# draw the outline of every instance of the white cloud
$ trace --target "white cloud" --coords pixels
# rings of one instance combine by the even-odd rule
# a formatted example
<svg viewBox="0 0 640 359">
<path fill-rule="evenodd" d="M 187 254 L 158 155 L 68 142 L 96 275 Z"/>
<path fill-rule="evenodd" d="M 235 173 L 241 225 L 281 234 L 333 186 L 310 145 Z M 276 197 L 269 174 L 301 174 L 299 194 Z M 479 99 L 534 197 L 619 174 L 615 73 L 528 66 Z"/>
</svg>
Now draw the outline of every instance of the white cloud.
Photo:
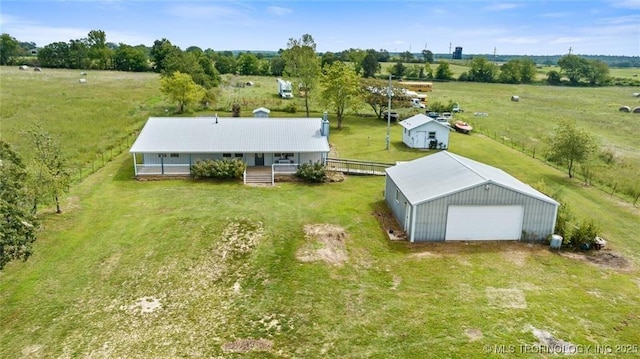
<svg viewBox="0 0 640 359">
<path fill-rule="evenodd" d="M 501 11 L 510 10 L 519 7 L 519 5 L 514 3 L 495 3 L 485 7 L 484 9 L 488 11 Z"/>
<path fill-rule="evenodd" d="M 583 38 L 577 37 L 559 37 L 549 42 L 549 43 L 554 44 L 569 44 L 583 41 Z"/>
<path fill-rule="evenodd" d="M 269 6 L 266 10 L 267 13 L 274 15 L 281 16 L 290 14 L 294 11 L 292 9 L 276 6 Z"/>
<path fill-rule="evenodd" d="M 498 38 L 497 41 L 503 43 L 519 45 L 530 44 L 535 44 L 540 43 L 540 40 L 536 38 L 526 37 L 511 37 L 509 38 Z"/>
<path fill-rule="evenodd" d="M 640 9 L 640 0 L 614 0 L 610 2 L 612 6 L 620 8 L 635 9 Z"/>
</svg>

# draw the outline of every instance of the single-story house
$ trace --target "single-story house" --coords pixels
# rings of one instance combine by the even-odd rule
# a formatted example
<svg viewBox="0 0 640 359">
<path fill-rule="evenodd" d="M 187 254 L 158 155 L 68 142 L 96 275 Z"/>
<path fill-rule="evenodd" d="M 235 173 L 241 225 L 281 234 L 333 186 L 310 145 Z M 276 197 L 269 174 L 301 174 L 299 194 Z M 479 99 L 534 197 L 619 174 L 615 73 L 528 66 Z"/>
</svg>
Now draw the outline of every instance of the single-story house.
<svg viewBox="0 0 640 359">
<path fill-rule="evenodd" d="M 424 114 L 417 114 L 398 123 L 403 127 L 403 142 L 411 148 L 432 149 L 448 149 L 449 133 L 451 128 L 448 124 L 440 122 Z"/>
<path fill-rule="evenodd" d="M 271 166 L 275 164 L 295 164 L 313 162 L 325 162 L 330 149 L 328 140 L 329 130 L 329 122 L 327 118 L 280 118 L 220 118 L 216 117 L 187 118 L 177 117 L 150 117 L 129 151 L 133 155 L 135 175 L 191 174 L 190 168 L 197 160 L 216 159 L 240 159 L 250 166 Z"/>
<path fill-rule="evenodd" d="M 547 196 L 499 169 L 446 151 L 443 151 L 408 162 L 402 163 L 386 169 L 385 200 L 407 235 L 409 242 L 424 242 L 454 240 L 544 240 L 553 234 L 559 203 Z"/>
</svg>

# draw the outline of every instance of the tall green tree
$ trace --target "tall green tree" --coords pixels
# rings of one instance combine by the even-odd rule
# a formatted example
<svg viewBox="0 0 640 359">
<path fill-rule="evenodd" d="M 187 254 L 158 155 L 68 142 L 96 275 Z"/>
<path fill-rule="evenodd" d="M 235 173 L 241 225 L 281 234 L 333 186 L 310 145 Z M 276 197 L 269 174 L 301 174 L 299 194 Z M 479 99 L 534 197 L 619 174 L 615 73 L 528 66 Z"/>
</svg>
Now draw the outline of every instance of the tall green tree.
<svg viewBox="0 0 640 359">
<path fill-rule="evenodd" d="M 285 73 L 291 77 L 296 79 L 297 85 L 295 87 L 300 97 L 304 98 L 305 102 L 306 115 L 309 117 L 309 101 L 312 97 L 316 88 L 321 72 L 321 68 L 319 59 L 316 53 L 316 45 L 312 35 L 305 34 L 299 39 L 290 38 L 287 45 L 287 49 L 282 52 L 282 57 L 285 62 Z"/>
<path fill-rule="evenodd" d="M 584 76 L 588 82 L 592 85 L 603 85 L 608 81 L 609 77 L 609 68 L 607 64 L 600 60 L 595 59 L 593 60 L 588 60 L 584 70 Z"/>
<path fill-rule="evenodd" d="M 566 75 L 569 80 L 570 84 L 574 85 L 578 84 L 583 77 L 585 73 L 588 66 L 587 60 L 583 58 L 576 55 L 569 54 L 564 56 L 558 60 L 558 65 L 561 69 L 562 73 Z"/>
<path fill-rule="evenodd" d="M 14 56 L 18 55 L 19 47 L 19 42 L 8 34 L 4 33 L 0 35 L 0 65 L 6 65 L 10 64 Z"/>
<path fill-rule="evenodd" d="M 32 210 L 34 215 L 37 211 L 38 204 L 55 204 L 56 208 L 56 213 L 62 213 L 60 201 L 61 195 L 68 190 L 71 177 L 67 162 L 62 152 L 59 142 L 49 133 L 45 131 L 38 125 L 26 133 L 30 138 L 35 152 L 32 170 L 33 196 L 34 200 Z"/>
<path fill-rule="evenodd" d="M 160 90 L 164 94 L 172 101 L 177 103 L 179 113 L 183 113 L 189 105 L 200 102 L 206 95 L 206 90 L 202 87 L 194 82 L 192 78 L 189 74 L 185 74 L 178 71 L 171 76 L 162 77 Z"/>
<path fill-rule="evenodd" d="M 388 91 L 389 85 L 388 81 L 372 78 L 360 79 L 360 94 L 361 100 L 372 108 L 377 118 L 381 118 L 384 111 L 388 109 L 389 97 Z M 401 106 L 406 100 L 403 96 L 392 96 L 391 101 L 391 105 L 395 108 Z M 402 89 L 392 84 L 391 94 L 398 94 L 402 93 Z"/>
<path fill-rule="evenodd" d="M 111 68 L 111 63 L 113 55 L 113 51 L 107 46 L 106 35 L 105 31 L 99 30 L 93 30 L 88 33 L 87 42 L 88 48 L 88 57 L 92 60 L 96 62 L 98 68 L 102 70 L 106 70 Z"/>
<path fill-rule="evenodd" d="M 0 258 L 0 271 L 10 261 L 19 259 L 27 260 L 33 251 L 32 245 L 36 238 L 36 232 L 39 223 L 36 218 L 29 210 L 30 200 L 26 186 L 28 173 L 20 157 L 14 152 L 9 144 L 0 139 Z"/>
<path fill-rule="evenodd" d="M 498 69 L 496 65 L 489 61 L 484 57 L 475 57 L 471 62 L 470 69 L 468 73 L 468 80 L 478 82 L 485 82 L 489 83 L 495 81 L 497 75 Z M 517 77 L 520 78 L 520 76 Z"/>
<path fill-rule="evenodd" d="M 402 78 L 405 74 L 407 68 L 402 61 L 397 61 L 391 68 L 390 70 L 392 75 L 397 78 Z"/>
<path fill-rule="evenodd" d="M 70 52 L 69 45 L 65 42 L 56 42 L 47 45 L 38 51 L 37 56 L 38 60 L 43 67 L 56 68 L 69 68 L 70 60 Z"/>
<path fill-rule="evenodd" d="M 549 159 L 561 162 L 566 164 L 568 169 L 568 177 L 574 177 L 574 167 L 575 163 L 586 163 L 593 154 L 597 152 L 599 145 L 596 138 L 591 134 L 578 126 L 574 120 L 562 120 L 556 128 L 555 133 L 549 140 Z"/>
<path fill-rule="evenodd" d="M 116 50 L 114 52 L 114 69 L 120 71 L 144 72 L 149 70 L 148 58 L 143 48 L 138 47 L 134 47 L 120 43 Z"/>
<path fill-rule="evenodd" d="M 441 60 L 438 65 L 436 69 L 435 75 L 435 79 L 444 80 L 449 80 L 453 79 L 453 73 L 451 69 L 450 68 L 449 63 L 443 60 Z"/>
<path fill-rule="evenodd" d="M 260 64 L 259 60 L 255 54 L 249 53 L 244 53 L 238 57 L 238 71 L 240 75 L 255 75 L 259 74 L 260 68 Z"/>
<path fill-rule="evenodd" d="M 430 64 L 434 62 L 434 56 L 432 51 L 428 50 L 424 49 L 426 50 L 422 50 L 422 54 L 424 62 Z"/>
<path fill-rule="evenodd" d="M 179 47 L 173 45 L 170 41 L 165 38 L 160 40 L 155 40 L 150 52 L 150 57 L 153 63 L 153 67 L 156 72 L 162 73 L 166 68 L 166 59 L 169 59 L 172 54 L 174 59 L 179 56 L 176 54 L 182 52 Z M 170 74 L 174 73 L 171 70 L 169 73 Z"/>
<path fill-rule="evenodd" d="M 375 54 L 376 53 L 368 52 L 362 62 L 363 77 L 366 78 L 374 77 L 376 73 L 380 70 L 380 65 Z"/>
<path fill-rule="evenodd" d="M 337 121 L 337 128 L 341 129 L 345 112 L 356 105 L 359 99 L 359 77 L 353 68 L 343 62 L 339 61 L 327 67 L 320 80 L 323 87 L 321 95 L 323 104 L 331 108 L 336 115 Z"/>
</svg>

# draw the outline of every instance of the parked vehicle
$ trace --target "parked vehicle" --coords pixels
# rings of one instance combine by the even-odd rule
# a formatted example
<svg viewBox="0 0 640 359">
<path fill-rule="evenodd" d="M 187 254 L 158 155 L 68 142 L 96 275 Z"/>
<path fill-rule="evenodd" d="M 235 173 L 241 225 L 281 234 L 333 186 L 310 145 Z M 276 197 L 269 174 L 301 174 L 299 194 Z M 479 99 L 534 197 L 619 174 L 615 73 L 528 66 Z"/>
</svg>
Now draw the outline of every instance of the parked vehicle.
<svg viewBox="0 0 640 359">
<path fill-rule="evenodd" d="M 410 99 L 411 106 L 414 108 L 419 108 L 424 109 L 426 108 L 425 104 L 421 102 L 419 98 L 414 98 Z"/>
<path fill-rule="evenodd" d="M 293 98 L 293 96 L 291 82 L 279 78 L 277 81 L 278 85 L 278 92 L 281 98 L 285 99 L 289 99 Z"/>
<path fill-rule="evenodd" d="M 428 111 L 427 111 L 426 115 L 431 118 L 436 119 L 440 117 L 440 114 L 438 112 Z"/>
<path fill-rule="evenodd" d="M 393 122 L 397 122 L 399 118 L 398 112 L 392 111 L 390 113 L 390 121 Z M 389 112 L 388 111 L 384 111 L 382 114 L 382 119 L 387 120 L 389 116 Z"/>
<path fill-rule="evenodd" d="M 464 112 L 463 110 L 458 103 L 454 103 L 452 108 L 452 112 L 455 113 Z"/>
<path fill-rule="evenodd" d="M 472 126 L 465 122 L 459 121 L 455 121 L 454 126 L 455 130 L 458 132 L 464 133 L 465 134 L 469 134 L 473 128 Z"/>
</svg>

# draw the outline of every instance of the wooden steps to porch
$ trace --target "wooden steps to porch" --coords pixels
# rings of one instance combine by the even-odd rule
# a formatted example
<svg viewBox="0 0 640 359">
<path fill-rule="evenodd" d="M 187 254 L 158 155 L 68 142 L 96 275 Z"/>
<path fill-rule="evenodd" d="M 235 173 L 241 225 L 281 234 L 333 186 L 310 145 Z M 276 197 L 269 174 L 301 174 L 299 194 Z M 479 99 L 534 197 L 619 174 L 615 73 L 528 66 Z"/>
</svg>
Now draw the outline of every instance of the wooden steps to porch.
<svg viewBox="0 0 640 359">
<path fill-rule="evenodd" d="M 265 166 L 260 166 L 256 167 L 247 167 L 246 171 L 245 184 L 267 184 L 272 185 L 272 168 Z"/>
</svg>

